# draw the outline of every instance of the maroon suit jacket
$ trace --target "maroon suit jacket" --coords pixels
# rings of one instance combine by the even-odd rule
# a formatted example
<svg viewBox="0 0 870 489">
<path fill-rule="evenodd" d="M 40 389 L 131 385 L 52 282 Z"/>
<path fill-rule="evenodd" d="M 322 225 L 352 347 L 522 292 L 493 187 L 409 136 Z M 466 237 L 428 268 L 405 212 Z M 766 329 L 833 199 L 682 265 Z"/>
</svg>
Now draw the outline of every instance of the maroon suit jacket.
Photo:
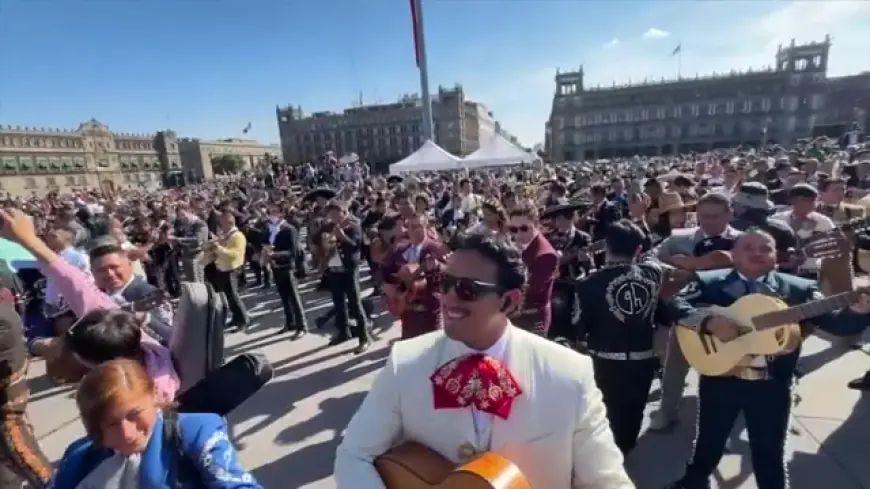
<svg viewBox="0 0 870 489">
<path fill-rule="evenodd" d="M 544 333 L 548 331 L 551 320 L 551 300 L 554 281 L 558 273 L 558 254 L 543 234 L 539 233 L 522 252 L 522 259 L 527 269 L 528 277 L 523 304 L 516 322 L 520 326 L 535 332 Z"/>
</svg>

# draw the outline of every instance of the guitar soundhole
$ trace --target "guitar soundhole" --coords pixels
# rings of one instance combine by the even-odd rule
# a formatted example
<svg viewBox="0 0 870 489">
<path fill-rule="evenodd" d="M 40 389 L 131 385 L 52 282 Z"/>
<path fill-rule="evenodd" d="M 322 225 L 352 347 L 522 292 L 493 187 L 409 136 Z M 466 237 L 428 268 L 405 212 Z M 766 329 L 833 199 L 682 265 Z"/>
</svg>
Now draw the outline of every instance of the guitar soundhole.
<svg viewBox="0 0 870 489">
<path fill-rule="evenodd" d="M 778 329 L 774 332 L 774 336 L 777 342 L 781 344 L 784 342 L 786 335 L 786 331 L 783 329 Z"/>
</svg>

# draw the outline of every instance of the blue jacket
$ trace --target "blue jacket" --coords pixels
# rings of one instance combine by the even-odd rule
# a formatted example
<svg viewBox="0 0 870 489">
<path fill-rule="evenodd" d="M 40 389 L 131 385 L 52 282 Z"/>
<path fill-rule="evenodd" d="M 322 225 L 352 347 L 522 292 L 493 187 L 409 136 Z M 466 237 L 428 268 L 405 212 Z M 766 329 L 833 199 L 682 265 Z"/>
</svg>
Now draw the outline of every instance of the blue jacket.
<svg viewBox="0 0 870 489">
<path fill-rule="evenodd" d="M 262 489 L 251 475 L 240 465 L 235 449 L 229 439 L 223 419 L 216 414 L 180 413 L 178 417 L 178 447 L 186 456 L 191 466 L 198 470 L 190 477 L 181 477 L 184 489 Z M 159 415 L 146 450 L 142 455 L 139 476 L 139 489 L 173 489 L 172 480 L 180 478 L 173 472 L 179 469 L 180 463 L 173 461 L 178 455 L 174 447 L 164 446 L 164 417 Z M 72 443 L 67 449 L 59 464 L 56 474 L 49 487 L 53 489 L 74 489 L 87 474 L 112 455 L 113 451 L 97 447 L 89 438 L 82 438 Z"/>
<path fill-rule="evenodd" d="M 687 287 L 675 302 L 680 325 L 698 329 L 701 322 L 711 313 L 701 308 L 711 305 L 728 307 L 746 293 L 746 285 L 734 268 L 698 272 L 698 279 Z M 824 298 L 815 281 L 780 272 L 774 271 L 761 279 L 768 291 L 763 292 L 781 298 L 789 307 Z M 870 325 L 870 316 L 856 314 L 847 307 L 837 311 L 809 319 L 808 322 L 814 324 L 821 330 L 836 336 L 849 336 L 859 334 Z M 777 357 L 771 366 L 772 374 L 776 377 L 790 379 L 799 355 L 800 347 L 794 353 Z"/>
</svg>

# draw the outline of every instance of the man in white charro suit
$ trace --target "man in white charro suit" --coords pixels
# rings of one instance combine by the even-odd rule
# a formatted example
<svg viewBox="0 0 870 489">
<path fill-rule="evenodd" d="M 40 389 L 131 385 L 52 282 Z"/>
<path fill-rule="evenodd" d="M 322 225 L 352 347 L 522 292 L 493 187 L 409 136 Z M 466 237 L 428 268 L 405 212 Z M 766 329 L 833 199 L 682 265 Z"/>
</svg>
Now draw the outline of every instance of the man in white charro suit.
<svg viewBox="0 0 870 489">
<path fill-rule="evenodd" d="M 623 458 L 610 432 L 600 391 L 595 384 L 590 359 L 512 325 L 506 315 L 521 303 L 524 278 L 523 264 L 517 248 L 499 238 L 474 235 L 460 240 L 440 280 L 444 329 L 395 344 L 384 368 L 347 428 L 336 457 L 335 474 L 338 489 L 379 489 L 384 487 L 372 463 L 375 458 L 404 441 L 417 441 L 458 464 L 481 452 L 493 451 L 515 462 L 534 489 L 631 489 L 635 487 L 623 468 Z"/>
</svg>

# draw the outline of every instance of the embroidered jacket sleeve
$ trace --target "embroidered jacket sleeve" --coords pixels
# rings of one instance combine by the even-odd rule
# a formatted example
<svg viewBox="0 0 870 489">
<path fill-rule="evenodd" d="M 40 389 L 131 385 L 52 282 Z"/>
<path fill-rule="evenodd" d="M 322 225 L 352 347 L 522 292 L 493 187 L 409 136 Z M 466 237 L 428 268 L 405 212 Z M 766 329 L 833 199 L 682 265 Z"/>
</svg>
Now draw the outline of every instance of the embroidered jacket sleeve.
<svg viewBox="0 0 870 489">
<path fill-rule="evenodd" d="M 185 453 L 197 468 L 202 478 L 203 487 L 207 489 L 258 489 L 263 488 L 248 471 L 242 467 L 235 449 L 229 439 L 225 423 L 219 416 L 198 414 L 202 419 L 199 428 L 189 440 L 181 429 Z"/>
<path fill-rule="evenodd" d="M 669 313 L 673 315 L 673 319 L 682 326 L 700 330 L 705 320 L 713 314 L 703 306 L 710 303 L 708 298 L 707 300 L 708 286 L 702 279 L 697 279 L 692 282 L 677 296 L 672 300 L 667 302 L 667 309 Z"/>
</svg>

